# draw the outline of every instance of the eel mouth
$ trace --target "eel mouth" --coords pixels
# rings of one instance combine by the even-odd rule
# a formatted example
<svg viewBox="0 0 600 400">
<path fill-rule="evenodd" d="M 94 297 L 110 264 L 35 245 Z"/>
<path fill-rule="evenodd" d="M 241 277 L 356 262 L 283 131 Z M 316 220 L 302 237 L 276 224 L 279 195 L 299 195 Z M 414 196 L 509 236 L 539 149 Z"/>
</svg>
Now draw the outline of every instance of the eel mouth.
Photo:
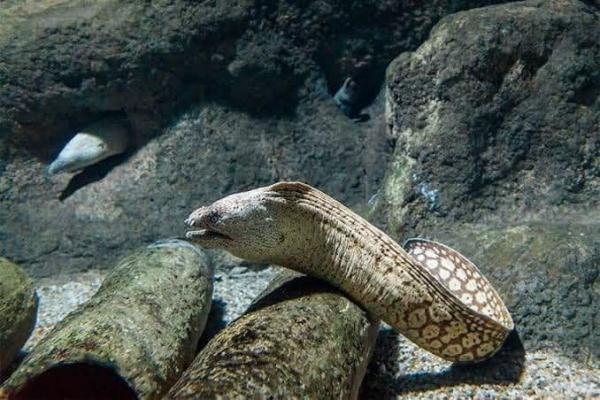
<svg viewBox="0 0 600 400">
<path fill-rule="evenodd" d="M 186 238 L 190 240 L 197 241 L 213 240 L 217 239 L 222 240 L 230 240 L 228 241 L 234 240 L 229 236 L 214 230 L 208 229 L 201 229 L 199 230 L 194 230 L 186 232 Z"/>
</svg>

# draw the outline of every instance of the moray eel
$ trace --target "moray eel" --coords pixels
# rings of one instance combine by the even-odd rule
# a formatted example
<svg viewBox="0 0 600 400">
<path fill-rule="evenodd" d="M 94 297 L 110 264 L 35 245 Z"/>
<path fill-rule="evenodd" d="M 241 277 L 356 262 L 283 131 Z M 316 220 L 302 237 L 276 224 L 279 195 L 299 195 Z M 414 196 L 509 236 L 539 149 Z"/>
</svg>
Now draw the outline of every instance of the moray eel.
<svg viewBox="0 0 600 400">
<path fill-rule="evenodd" d="M 408 252 L 383 232 L 329 196 L 303 183 L 282 182 L 270 186 L 231 195 L 194 211 L 185 222 L 194 229 L 187 232 L 186 238 L 206 248 L 224 249 L 236 256 L 250 261 L 280 265 L 324 280 L 342 290 L 374 316 L 386 322 L 419 346 L 448 361 L 465 363 L 482 361 L 497 352 L 514 326 L 510 314 L 498 294 L 475 266 L 459 253 L 439 243 L 417 239 L 407 242 Z"/>
<path fill-rule="evenodd" d="M 111 118 L 107 118 L 98 121 L 88 126 L 78 133 L 68 142 L 48 168 L 48 172 L 52 174 L 64 172 L 74 172 L 96 163 L 113 155 L 122 153 L 126 150 L 129 143 L 129 135 L 127 129 L 124 125 L 122 120 Z"/>
<path fill-rule="evenodd" d="M 343 84 L 334 96 L 334 101 L 339 109 L 347 116 L 351 118 L 357 118 L 359 110 L 358 106 L 359 96 L 359 92 L 357 83 L 350 77 L 345 80 Z"/>
</svg>

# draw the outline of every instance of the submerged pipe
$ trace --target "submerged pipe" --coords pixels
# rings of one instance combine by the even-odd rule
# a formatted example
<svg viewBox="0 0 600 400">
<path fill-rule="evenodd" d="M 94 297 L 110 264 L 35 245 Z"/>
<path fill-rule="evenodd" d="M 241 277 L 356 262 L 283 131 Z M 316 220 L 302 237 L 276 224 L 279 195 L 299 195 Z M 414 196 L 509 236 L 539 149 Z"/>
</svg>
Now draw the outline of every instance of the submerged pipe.
<svg viewBox="0 0 600 400">
<path fill-rule="evenodd" d="M 84 305 L 70 314 L 34 348 L 0 391 L 0 399 L 62 399 L 66 398 L 89 399 L 158 399 L 167 391 L 193 359 L 199 338 L 205 326 L 211 303 L 213 271 L 208 259 L 202 250 L 184 241 L 170 240 L 155 243 L 121 260 L 105 280 L 96 294 Z"/>
<path fill-rule="evenodd" d="M 286 271 L 279 274 L 242 317 L 233 322 L 210 341 L 183 376 L 167 394 L 166 399 L 257 398 L 289 398 L 356 399 L 378 333 L 378 323 L 371 320 L 363 310 L 339 292 L 319 280 L 291 271 Z"/>
</svg>

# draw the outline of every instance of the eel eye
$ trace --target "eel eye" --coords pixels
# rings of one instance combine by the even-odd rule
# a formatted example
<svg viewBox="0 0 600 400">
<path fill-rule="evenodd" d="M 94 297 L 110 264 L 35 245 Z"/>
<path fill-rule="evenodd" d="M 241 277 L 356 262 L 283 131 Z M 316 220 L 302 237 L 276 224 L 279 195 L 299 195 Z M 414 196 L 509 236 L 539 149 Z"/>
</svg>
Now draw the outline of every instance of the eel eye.
<svg viewBox="0 0 600 400">
<path fill-rule="evenodd" d="M 220 217 L 220 213 L 218 211 L 214 211 L 210 213 L 208 217 L 208 222 L 211 224 L 215 224 L 219 221 Z"/>
</svg>

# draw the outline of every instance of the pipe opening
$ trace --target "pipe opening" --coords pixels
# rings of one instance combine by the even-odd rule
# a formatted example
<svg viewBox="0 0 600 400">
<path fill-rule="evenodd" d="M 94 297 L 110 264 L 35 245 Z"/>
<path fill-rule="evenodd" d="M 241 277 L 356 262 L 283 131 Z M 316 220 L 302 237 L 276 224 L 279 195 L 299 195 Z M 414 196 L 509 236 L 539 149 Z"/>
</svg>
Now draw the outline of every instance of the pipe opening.
<svg viewBox="0 0 600 400">
<path fill-rule="evenodd" d="M 85 363 L 75 363 L 51 368 L 28 380 L 22 388 L 9 398 L 13 400 L 32 400 L 36 399 L 55 400 L 110 400 L 137 400 L 137 395 L 124 379 L 111 368 Z"/>
</svg>

